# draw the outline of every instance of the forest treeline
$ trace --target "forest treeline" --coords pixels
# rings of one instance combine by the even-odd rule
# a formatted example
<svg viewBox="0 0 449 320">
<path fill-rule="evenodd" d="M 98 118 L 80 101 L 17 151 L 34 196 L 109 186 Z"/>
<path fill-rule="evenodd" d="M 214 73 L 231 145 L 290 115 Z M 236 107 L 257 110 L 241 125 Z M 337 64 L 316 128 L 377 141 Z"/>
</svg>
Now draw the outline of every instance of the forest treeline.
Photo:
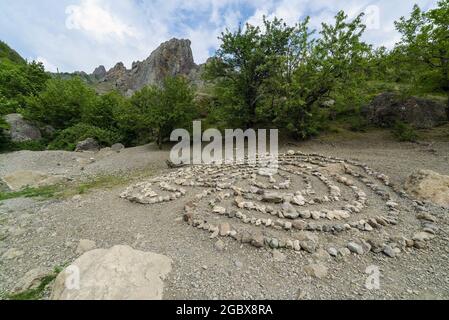
<svg viewBox="0 0 449 320">
<path fill-rule="evenodd" d="M 226 30 L 220 37 L 220 46 L 214 57 L 208 60 L 203 76 L 206 85 L 201 88 L 192 87 L 183 77 L 167 78 L 161 86 L 147 86 L 128 98 L 115 91 L 100 96 L 80 78 L 63 79 L 46 73 L 42 64 L 24 60 L 4 43 L 0 43 L 0 115 L 19 112 L 26 118 L 39 124 L 44 134 L 42 141 L 14 145 L 0 132 L 0 148 L 57 149 L 73 150 L 77 142 L 89 137 L 97 139 L 102 146 L 120 142 L 129 147 L 155 141 L 161 144 L 175 128 L 190 128 L 193 119 L 202 119 L 206 127 L 231 128 L 279 128 L 285 134 L 298 139 L 305 139 L 329 128 L 333 122 L 344 120 L 354 130 L 362 130 L 366 124 L 359 110 L 378 93 L 393 90 L 405 95 L 430 95 L 446 100 L 449 119 L 449 0 L 441 0 L 436 7 L 426 12 L 415 6 L 409 17 L 402 18 L 394 24 L 402 37 L 393 49 L 375 47 L 363 41 L 364 31 L 363 14 L 351 20 L 344 12 L 339 12 L 331 24 L 323 23 L 320 31 L 310 29 L 309 18 L 294 25 L 287 25 L 282 19 L 264 20 L 262 26 L 244 25 L 233 31 Z M 6 128 L 6 123 L 0 119 L 0 127 Z"/>
</svg>

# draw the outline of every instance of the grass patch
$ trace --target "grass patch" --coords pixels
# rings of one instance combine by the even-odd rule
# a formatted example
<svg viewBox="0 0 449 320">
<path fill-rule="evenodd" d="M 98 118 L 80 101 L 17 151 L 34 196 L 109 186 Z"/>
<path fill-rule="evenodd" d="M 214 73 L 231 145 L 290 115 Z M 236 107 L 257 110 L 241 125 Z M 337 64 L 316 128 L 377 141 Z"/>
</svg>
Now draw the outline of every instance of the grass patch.
<svg viewBox="0 0 449 320">
<path fill-rule="evenodd" d="M 45 291 L 48 285 L 55 279 L 57 275 L 49 275 L 43 279 L 41 283 L 37 288 L 29 290 L 19 293 L 15 294 L 7 295 L 8 300 L 39 300 L 42 298 Z"/>
<path fill-rule="evenodd" d="M 392 130 L 393 135 L 401 142 L 416 142 L 418 138 L 418 134 L 417 133 L 413 128 L 413 127 L 405 123 L 399 122 L 397 122 L 394 126 Z"/>
<path fill-rule="evenodd" d="M 34 289 L 30 289 L 16 294 L 7 294 L 6 297 L 9 300 L 41 300 L 48 286 L 55 280 L 58 275 L 63 269 L 60 267 L 56 267 L 54 270 L 53 274 L 44 277 L 38 287 Z"/>
<path fill-rule="evenodd" d="M 12 199 L 17 198 L 36 198 L 47 199 L 55 197 L 55 196 L 61 188 L 60 186 L 44 186 L 46 187 L 32 188 L 27 188 L 23 190 L 14 192 L 0 192 L 0 201 Z"/>
<path fill-rule="evenodd" d="M 430 129 L 423 129 L 418 131 L 419 133 L 420 139 L 427 141 L 439 141 L 448 142 L 449 140 L 449 124 L 446 124 L 441 126 Z"/>
<path fill-rule="evenodd" d="M 86 194 L 92 190 L 99 189 L 111 189 L 115 187 L 122 186 L 130 183 L 135 180 L 147 178 L 154 175 L 154 172 L 151 167 L 148 167 L 143 169 L 135 171 L 131 173 L 118 173 L 114 175 L 107 175 L 97 176 L 87 181 L 81 183 L 72 188 L 68 188 L 63 194 L 63 196 L 68 197 L 80 194 Z"/>
<path fill-rule="evenodd" d="M 80 194 L 84 194 L 93 189 L 106 188 L 111 188 L 127 182 L 128 178 L 117 176 L 107 176 L 103 176 L 97 177 L 89 181 L 78 184 L 74 184 L 76 183 L 61 185 L 55 185 L 36 188 L 27 188 L 23 190 L 14 192 L 8 191 L 4 192 L 0 192 L 0 201 L 18 198 L 37 198 L 43 200 L 54 198 L 64 198 Z"/>
<path fill-rule="evenodd" d="M 97 189 L 110 189 L 127 184 L 137 179 L 142 179 L 153 175 L 155 173 L 149 168 L 136 171 L 130 174 L 125 173 L 113 175 L 102 175 L 94 177 L 89 180 L 79 183 L 71 183 L 48 186 L 36 188 L 27 188 L 23 190 L 14 192 L 10 191 L 0 191 L 0 202 L 6 200 L 18 198 L 37 198 L 43 200 L 45 200 L 53 198 L 58 199 L 70 198 L 76 195 L 81 195 Z"/>
<path fill-rule="evenodd" d="M 126 176 L 108 175 L 96 177 L 88 181 L 81 183 L 77 185 L 72 188 L 68 188 L 62 195 L 66 197 L 77 195 L 85 194 L 92 190 L 99 189 L 110 189 L 114 187 L 122 185 L 126 183 L 132 179 Z"/>
</svg>

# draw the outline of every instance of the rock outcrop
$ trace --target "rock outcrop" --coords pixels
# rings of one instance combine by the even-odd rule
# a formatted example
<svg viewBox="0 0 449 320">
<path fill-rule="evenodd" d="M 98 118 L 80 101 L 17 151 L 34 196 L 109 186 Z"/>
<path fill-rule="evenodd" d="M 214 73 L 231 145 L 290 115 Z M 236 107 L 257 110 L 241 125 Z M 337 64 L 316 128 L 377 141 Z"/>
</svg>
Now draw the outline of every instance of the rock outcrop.
<svg viewBox="0 0 449 320">
<path fill-rule="evenodd" d="M 125 147 L 124 145 L 120 143 L 117 143 L 111 146 L 111 148 L 112 151 L 119 153 L 126 148 Z"/>
<path fill-rule="evenodd" d="M 38 171 L 23 170 L 19 170 L 7 175 L 2 177 L 2 181 L 7 185 L 10 190 L 14 191 L 18 191 L 23 189 L 27 187 L 34 188 L 53 185 L 63 182 L 67 180 L 65 177 L 58 175 L 51 175 Z"/>
<path fill-rule="evenodd" d="M 94 71 L 92 75 L 95 79 L 100 80 L 104 79 L 106 77 L 107 73 L 107 72 L 104 66 L 102 65 L 98 67 L 94 70 Z"/>
<path fill-rule="evenodd" d="M 59 274 L 55 281 L 51 297 L 52 300 L 161 300 L 163 295 L 163 280 L 171 271 L 172 260 L 165 256 L 149 252 L 135 250 L 128 246 L 116 246 L 110 249 L 98 249 L 85 253 Z"/>
<path fill-rule="evenodd" d="M 396 121 L 401 121 L 409 124 L 416 128 L 431 128 L 439 125 L 447 121 L 447 117 L 444 104 L 443 104 L 427 99 L 412 97 L 404 99 L 394 93 L 383 93 L 374 98 L 374 99 L 370 104 L 362 109 L 362 113 L 371 124 L 383 127 L 388 127 L 394 125 Z"/>
<path fill-rule="evenodd" d="M 9 114 L 4 117 L 6 122 L 9 126 L 8 134 L 9 134 L 12 142 L 22 142 L 38 140 L 42 138 L 41 133 L 38 127 L 34 126 L 30 121 L 25 120 L 21 114 Z"/>
<path fill-rule="evenodd" d="M 407 180 L 405 184 L 405 190 L 412 195 L 422 200 L 426 200 L 439 205 L 444 206 L 449 208 L 449 176 L 439 174 L 433 171 L 429 170 L 421 170 L 416 173 L 410 176 Z"/>
<path fill-rule="evenodd" d="M 105 81 L 114 82 L 119 82 L 120 80 L 124 80 L 128 76 L 126 68 L 122 62 L 119 62 L 111 69 L 105 74 Z"/>
<path fill-rule="evenodd" d="M 78 141 L 75 151 L 78 152 L 91 151 L 95 152 L 100 150 L 100 147 L 98 143 L 95 139 L 91 138 L 89 138 L 83 141 L 79 142 Z"/>
<path fill-rule="evenodd" d="M 117 89 L 121 92 L 129 95 L 147 85 L 160 85 L 167 76 L 175 76 L 182 75 L 186 77 L 196 84 L 201 83 L 200 76 L 202 67 L 195 64 L 192 53 L 190 40 L 174 38 L 160 45 L 146 60 L 133 63 L 131 70 L 126 69 L 123 63 L 120 62 L 104 74 L 102 83 L 113 89 Z M 100 66 L 94 73 L 103 75 L 103 71 Z"/>
</svg>

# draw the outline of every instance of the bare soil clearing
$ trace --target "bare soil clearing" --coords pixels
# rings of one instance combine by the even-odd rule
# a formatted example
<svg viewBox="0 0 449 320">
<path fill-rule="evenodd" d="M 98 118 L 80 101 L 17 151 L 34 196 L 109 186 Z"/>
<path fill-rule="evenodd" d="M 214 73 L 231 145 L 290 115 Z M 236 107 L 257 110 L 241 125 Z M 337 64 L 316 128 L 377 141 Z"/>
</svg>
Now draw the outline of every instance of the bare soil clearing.
<svg viewBox="0 0 449 320">
<path fill-rule="evenodd" d="M 173 269 L 165 284 L 164 299 L 434 299 L 449 299 L 449 210 L 427 204 L 424 210 L 437 218 L 438 233 L 425 249 L 404 250 L 393 258 L 380 254 L 349 255 L 335 258 L 330 257 L 318 258 L 308 253 L 282 249 L 256 248 L 242 244 L 230 238 L 220 238 L 224 245 L 216 246 L 218 238 L 212 240 L 209 233 L 196 230 L 182 220 L 185 204 L 201 189 L 193 188 L 183 198 L 147 206 L 121 199 L 120 195 L 130 183 L 104 190 L 100 189 L 68 199 L 41 201 L 21 198 L 4 201 L 0 206 L 0 292 L 9 293 L 28 270 L 40 267 L 52 268 L 70 263 L 78 257 L 76 250 L 81 238 L 95 241 L 98 248 L 109 248 L 115 245 L 128 245 L 138 250 L 155 252 L 170 257 L 173 261 Z M 338 142 L 321 139 L 283 147 L 284 151 L 292 149 L 307 153 L 315 153 L 363 162 L 375 170 L 387 174 L 395 185 L 403 183 L 409 175 L 420 169 L 429 169 L 442 174 L 449 174 L 449 142 L 437 142 L 430 146 L 418 144 L 398 143 L 378 135 L 365 134 L 361 139 Z M 19 170 L 36 170 L 52 174 L 63 174 L 76 181 L 106 174 L 129 174 L 135 171 L 151 168 L 152 176 L 175 172 L 166 168 L 165 161 L 168 157 L 168 151 L 159 151 L 153 145 L 125 150 L 120 153 L 102 152 L 97 154 L 57 152 L 22 152 L 0 155 L 0 176 Z M 409 235 L 418 227 L 417 212 L 400 212 L 398 225 L 378 232 Z M 379 290 L 369 290 L 364 287 L 367 279 L 366 269 L 371 265 L 379 266 L 381 274 Z M 327 275 L 319 279 L 309 275 L 310 266 L 318 261 L 328 269 Z M 381 208 L 374 199 L 368 193 L 368 202 L 373 202 L 373 208 Z M 320 239 L 333 241 L 331 236 L 319 235 Z M 360 237 L 360 232 L 355 232 L 351 237 Z"/>
</svg>

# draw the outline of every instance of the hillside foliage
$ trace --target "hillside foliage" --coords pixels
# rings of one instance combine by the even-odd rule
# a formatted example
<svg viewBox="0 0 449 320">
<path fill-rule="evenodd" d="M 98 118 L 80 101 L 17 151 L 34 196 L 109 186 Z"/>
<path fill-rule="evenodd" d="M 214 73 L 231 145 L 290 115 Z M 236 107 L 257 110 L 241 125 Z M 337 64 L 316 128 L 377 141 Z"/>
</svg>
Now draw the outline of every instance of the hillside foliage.
<svg viewBox="0 0 449 320">
<path fill-rule="evenodd" d="M 409 16 L 396 21 L 396 27 L 403 37 L 393 49 L 376 48 L 362 40 L 365 29 L 362 14 L 351 20 L 343 11 L 338 13 L 332 23 L 323 23 L 320 30 L 312 30 L 308 18 L 289 26 L 281 19 L 264 19 L 262 26 L 244 25 L 233 31 L 227 30 L 220 35 L 220 46 L 213 58 L 208 61 L 203 75 L 206 85 L 199 93 L 184 77 L 168 77 L 161 86 L 148 86 L 128 97 L 113 91 L 100 96 L 83 78 L 61 75 L 50 75 L 39 62 L 27 62 L 4 43 L 0 41 L 0 115 L 17 112 L 40 126 L 44 133 L 42 144 L 52 149 L 73 150 L 77 142 L 88 137 L 96 138 L 104 147 L 120 141 L 128 147 L 155 141 L 160 147 L 174 128 L 190 128 L 192 120 L 200 118 L 210 127 L 226 128 L 275 127 L 296 139 L 306 139 L 330 128 L 333 122 L 346 122 L 351 130 L 362 131 L 366 125 L 360 115 L 360 108 L 380 92 L 395 91 L 405 95 L 431 95 L 447 100 L 449 119 L 449 0 L 440 0 L 436 7 L 426 12 L 415 6 Z M 414 140 L 414 135 L 400 123 L 394 130 L 405 140 Z M 2 129 L 0 135 L 0 148 L 10 145 Z M 0 126 L 6 127 L 2 119 Z"/>
</svg>

